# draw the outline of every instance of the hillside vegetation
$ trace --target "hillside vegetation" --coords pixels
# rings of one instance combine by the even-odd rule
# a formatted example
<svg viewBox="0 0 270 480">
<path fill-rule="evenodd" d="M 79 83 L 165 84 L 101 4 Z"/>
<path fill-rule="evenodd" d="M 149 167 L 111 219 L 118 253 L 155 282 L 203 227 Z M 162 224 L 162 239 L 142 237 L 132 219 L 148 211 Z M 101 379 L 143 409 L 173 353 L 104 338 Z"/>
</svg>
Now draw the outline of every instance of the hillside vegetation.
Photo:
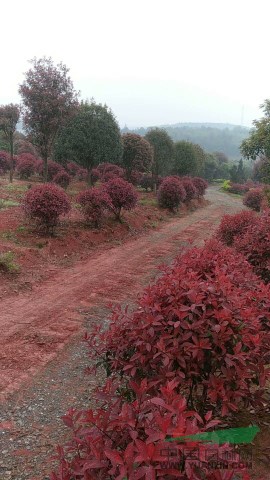
<svg viewBox="0 0 270 480">
<path fill-rule="evenodd" d="M 221 151 L 225 153 L 230 159 L 239 159 L 241 156 L 239 148 L 243 140 L 247 138 L 249 134 L 249 129 L 246 127 L 237 126 L 229 124 L 203 123 L 178 123 L 171 125 L 166 125 L 162 126 L 174 141 L 186 140 L 199 145 L 208 152 Z M 145 127 L 129 130 L 127 126 L 121 131 L 126 132 L 133 132 L 144 136 L 152 127 Z"/>
</svg>

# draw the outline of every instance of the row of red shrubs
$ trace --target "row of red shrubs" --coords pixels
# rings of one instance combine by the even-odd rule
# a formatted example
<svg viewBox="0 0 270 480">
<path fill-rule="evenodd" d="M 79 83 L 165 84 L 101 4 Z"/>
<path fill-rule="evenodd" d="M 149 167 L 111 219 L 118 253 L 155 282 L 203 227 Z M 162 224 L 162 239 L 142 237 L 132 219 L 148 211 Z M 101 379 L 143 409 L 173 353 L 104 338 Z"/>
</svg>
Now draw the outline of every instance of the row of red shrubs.
<svg viewBox="0 0 270 480">
<path fill-rule="evenodd" d="M 114 309 L 108 329 L 98 326 L 86 338 L 93 370 L 98 372 L 102 365 L 109 378 L 103 388 L 96 391 L 99 408 L 82 411 L 72 409 L 62 418 L 71 431 L 71 440 L 64 448 L 58 447 L 59 470 L 51 475 L 51 480 L 73 480 L 83 478 L 145 480 L 152 479 L 213 480 L 250 479 L 248 471 L 235 471 L 236 457 L 232 456 L 234 465 L 227 460 L 227 470 L 214 469 L 215 462 L 208 461 L 212 453 L 217 463 L 229 457 L 229 446 L 206 445 L 195 441 L 188 443 L 179 442 L 173 438 L 212 430 L 228 415 L 250 406 L 255 409 L 263 409 L 266 382 L 270 373 L 267 367 L 270 357 L 270 286 L 262 282 L 257 273 L 266 281 L 265 270 L 267 265 L 269 276 L 270 242 L 270 213 L 265 211 L 261 216 L 247 210 L 238 214 L 224 217 L 216 235 L 204 248 L 194 248 L 178 258 L 143 294 L 135 310 L 130 312 L 127 307 Z M 171 450 L 174 454 L 173 462 L 168 456 Z"/>
<path fill-rule="evenodd" d="M 138 198 L 137 192 L 133 185 L 117 175 L 117 170 L 110 170 L 115 172 L 114 173 L 110 179 L 104 175 L 103 178 L 108 180 L 97 187 L 92 187 L 81 192 L 77 197 L 77 201 L 86 220 L 93 223 L 95 227 L 99 227 L 108 211 L 112 211 L 119 221 L 123 209 L 130 210 L 136 206 Z M 61 215 L 68 213 L 71 207 L 71 204 L 67 195 L 63 190 L 52 184 L 44 184 L 31 187 L 25 196 L 23 203 L 23 207 L 27 215 L 31 218 L 35 220 L 48 231 L 54 229 Z M 162 182 L 158 191 L 158 199 L 160 207 L 166 207 L 172 210 L 178 208 L 180 202 L 190 201 L 194 198 L 198 198 L 202 197 L 208 184 L 202 178 L 194 178 L 166 177 Z M 63 178 L 64 172 L 59 172 L 55 178 L 59 177 Z M 100 164 L 101 169 L 109 164 Z M 112 164 L 112 167 L 120 168 Z"/>
<path fill-rule="evenodd" d="M 94 222 L 95 226 L 99 226 L 104 216 L 105 210 L 111 210 L 115 215 L 117 219 L 120 219 L 122 209 L 129 210 L 135 207 L 138 198 L 137 193 L 133 185 L 120 178 L 113 178 L 101 187 L 95 187 L 86 190 L 80 193 L 77 198 L 77 202 L 81 207 L 86 220 Z M 22 206 L 26 214 L 44 228 L 47 232 L 56 226 L 60 216 L 69 212 L 71 208 L 70 200 L 64 190 L 53 184 L 41 184 L 30 188 L 23 199 Z"/>
<path fill-rule="evenodd" d="M 172 438 L 212 430 L 220 423 L 221 418 L 248 406 L 258 409 L 263 408 L 265 383 L 270 373 L 265 366 L 269 361 L 269 317 L 269 287 L 261 282 L 243 256 L 213 239 L 203 249 L 195 248 L 175 261 L 151 287 L 147 288 L 134 311 L 116 308 L 113 312 L 109 328 L 104 331 L 103 326 L 94 329 L 87 338 L 91 363 L 97 368 L 103 366 L 109 378 L 103 389 L 96 391 L 99 408 L 80 411 L 72 409 L 62 418 L 72 432 L 72 438 L 66 447 L 58 449 L 60 469 L 51 475 L 52 480 L 71 480 L 83 478 L 116 479 L 163 479 L 230 480 L 237 474 L 232 465 L 227 471 L 217 470 L 207 462 L 212 453 L 221 460 L 228 446 L 208 446 L 194 441 L 186 444 Z M 175 451 L 173 464 L 163 452 Z M 197 462 L 191 461 L 196 452 Z"/>
<path fill-rule="evenodd" d="M 269 193 L 267 193 L 269 190 L 269 185 L 261 184 L 250 180 L 242 184 L 236 183 L 231 183 L 228 187 L 227 191 L 231 193 L 239 194 L 244 196 L 243 199 L 243 204 L 248 207 L 255 211 L 259 212 L 264 206 L 264 205 L 269 203 L 268 201 Z"/>
<path fill-rule="evenodd" d="M 254 212 L 248 211 L 244 211 L 234 215 L 228 215 L 224 216 L 217 233 L 217 238 L 221 240 L 224 244 L 232 246 L 240 253 L 243 254 L 248 261 L 254 268 L 255 272 L 266 282 L 270 282 L 270 210 L 266 209 L 259 215 Z"/>
</svg>

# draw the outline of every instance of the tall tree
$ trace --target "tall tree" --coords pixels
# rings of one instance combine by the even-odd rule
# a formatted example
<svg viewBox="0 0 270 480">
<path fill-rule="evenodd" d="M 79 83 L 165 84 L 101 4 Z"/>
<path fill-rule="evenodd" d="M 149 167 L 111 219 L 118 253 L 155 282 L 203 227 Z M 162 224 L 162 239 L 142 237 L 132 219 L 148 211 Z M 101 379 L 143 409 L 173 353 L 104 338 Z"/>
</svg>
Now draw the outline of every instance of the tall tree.
<svg viewBox="0 0 270 480">
<path fill-rule="evenodd" d="M 51 155 L 55 138 L 59 130 L 68 120 L 74 113 L 78 104 L 78 93 L 74 90 L 73 83 L 68 75 L 69 69 L 61 62 L 55 66 L 51 58 L 42 57 L 44 58 L 31 60 L 32 66 L 26 73 L 25 81 L 20 86 L 19 91 L 22 97 L 24 107 L 23 112 L 24 112 L 23 121 L 25 129 L 28 134 L 33 144 L 37 146 L 44 162 L 44 180 L 47 181 L 48 167 L 47 163 L 48 159 Z"/>
<path fill-rule="evenodd" d="M 156 176 L 169 174 L 171 169 L 174 153 L 174 144 L 171 138 L 168 134 L 165 129 L 157 128 L 153 128 L 146 133 L 145 138 L 153 147 L 153 154 L 152 173 Z"/>
<path fill-rule="evenodd" d="M 123 145 L 123 166 L 126 170 L 126 175 L 128 180 L 130 181 L 132 176 L 133 171 L 147 172 L 151 171 L 151 169 L 153 158 L 153 149 L 149 142 L 145 138 L 140 135 L 131 133 L 127 133 L 122 135 Z"/>
<path fill-rule="evenodd" d="M 88 170 L 89 183 L 91 179 L 90 174 L 91 169 L 100 163 L 107 162 L 118 164 L 122 162 L 122 155 L 123 149 L 120 131 L 118 124 L 111 110 L 105 105 L 98 104 L 93 101 L 89 102 L 82 102 L 76 115 L 60 130 L 55 142 L 54 153 L 54 158 L 62 162 L 71 161 L 75 162 Z"/>
<path fill-rule="evenodd" d="M 250 158 L 254 160 L 259 156 L 270 158 L 270 101 L 268 98 L 260 107 L 264 113 L 264 117 L 259 120 L 254 120 L 253 123 L 254 128 L 252 129 L 248 138 L 242 142 L 240 150 L 245 158 Z"/>
<path fill-rule="evenodd" d="M 173 168 L 173 173 L 180 175 L 199 175 L 201 166 L 200 159 L 196 151 L 195 144 L 187 141 L 180 141 L 175 143 L 175 158 Z"/>
<path fill-rule="evenodd" d="M 227 163 L 229 162 L 229 158 L 228 157 L 225 153 L 218 151 L 214 152 L 213 153 L 214 157 L 215 157 L 219 164 Z"/>
<path fill-rule="evenodd" d="M 20 114 L 20 109 L 19 105 L 15 104 L 9 104 L 7 105 L 2 105 L 0 108 L 0 128 L 3 132 L 6 139 L 8 143 L 10 152 L 10 182 L 14 181 L 13 180 L 14 170 L 14 135 L 16 131 L 16 127 L 19 120 Z"/>
</svg>

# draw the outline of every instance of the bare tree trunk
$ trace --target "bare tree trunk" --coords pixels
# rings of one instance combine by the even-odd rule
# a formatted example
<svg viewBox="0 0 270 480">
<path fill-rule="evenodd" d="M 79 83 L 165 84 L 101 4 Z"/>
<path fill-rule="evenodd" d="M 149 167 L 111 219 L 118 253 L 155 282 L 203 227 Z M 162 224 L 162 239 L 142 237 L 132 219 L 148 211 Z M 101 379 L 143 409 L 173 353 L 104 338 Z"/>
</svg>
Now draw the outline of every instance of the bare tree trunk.
<svg viewBox="0 0 270 480">
<path fill-rule="evenodd" d="M 91 186 L 92 186 L 92 181 L 91 172 L 91 168 L 89 167 L 86 169 L 88 170 L 87 181 L 88 185 Z"/>
</svg>

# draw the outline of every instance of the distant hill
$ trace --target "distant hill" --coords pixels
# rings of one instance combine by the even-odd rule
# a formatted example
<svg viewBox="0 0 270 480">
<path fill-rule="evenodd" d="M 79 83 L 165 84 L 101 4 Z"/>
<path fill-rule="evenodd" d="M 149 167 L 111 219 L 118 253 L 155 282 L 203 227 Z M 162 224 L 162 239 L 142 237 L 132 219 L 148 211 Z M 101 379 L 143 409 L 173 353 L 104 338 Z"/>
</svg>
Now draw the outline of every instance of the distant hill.
<svg viewBox="0 0 270 480">
<path fill-rule="evenodd" d="M 248 137 L 250 128 L 236 125 L 219 123 L 178 123 L 176 124 L 158 126 L 165 129 L 174 141 L 186 140 L 200 145 L 206 152 L 223 151 L 230 159 L 239 159 L 241 156 L 239 148 L 243 140 Z M 135 129 L 129 129 L 126 126 L 121 132 L 130 132 L 137 133 L 141 135 L 146 135 L 147 131 L 155 127 L 143 127 Z"/>
</svg>

